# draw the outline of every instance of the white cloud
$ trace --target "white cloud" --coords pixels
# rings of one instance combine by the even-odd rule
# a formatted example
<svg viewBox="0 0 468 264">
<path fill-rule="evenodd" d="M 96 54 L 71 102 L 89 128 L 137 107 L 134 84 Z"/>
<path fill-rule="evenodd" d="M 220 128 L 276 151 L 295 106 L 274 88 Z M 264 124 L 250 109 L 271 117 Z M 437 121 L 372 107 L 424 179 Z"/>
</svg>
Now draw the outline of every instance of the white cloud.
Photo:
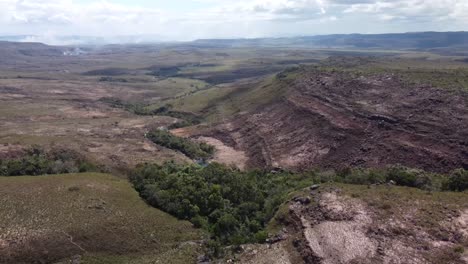
<svg viewBox="0 0 468 264">
<path fill-rule="evenodd" d="M 52 35 L 89 35 L 100 36 L 153 34 L 175 40 L 185 40 L 194 38 L 283 36 L 317 34 L 363 32 L 380 32 L 436 30 L 453 30 L 468 29 L 468 0 L 171 0 L 175 3 L 200 2 L 204 8 L 194 8 L 187 11 L 167 10 L 130 4 L 118 4 L 109 0 L 92 1 L 68 0 L 0 0 L 0 34 L 24 34 L 45 35 L 47 39 L 53 39 Z"/>
<path fill-rule="evenodd" d="M 385 0 L 363 3 L 357 3 L 349 5 L 344 11 L 344 13 L 371 13 L 385 20 L 394 20 L 398 19 L 416 23 L 419 22 L 433 22 L 450 19 L 454 22 L 466 20 L 468 12 L 468 0 Z"/>
</svg>

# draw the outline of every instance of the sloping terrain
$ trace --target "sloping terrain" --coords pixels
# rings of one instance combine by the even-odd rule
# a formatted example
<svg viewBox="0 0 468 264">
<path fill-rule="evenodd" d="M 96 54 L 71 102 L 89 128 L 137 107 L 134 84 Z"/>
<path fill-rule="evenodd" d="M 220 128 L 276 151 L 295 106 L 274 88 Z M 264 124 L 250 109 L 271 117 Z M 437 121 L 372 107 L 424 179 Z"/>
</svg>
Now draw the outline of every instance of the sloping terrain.
<svg viewBox="0 0 468 264">
<path fill-rule="evenodd" d="M 204 93 L 222 96 L 238 87 L 240 82 L 244 85 L 254 78 L 257 82 L 266 74 L 278 71 L 307 59 L 311 60 L 323 56 L 318 52 L 305 50 L 281 52 L 275 50 L 194 48 L 189 45 L 118 45 L 76 48 L 84 52 L 73 53 L 75 47 L 58 47 L 35 43 L 22 43 L 0 42 L 0 54 L 4 54 L 0 67 L 0 135 L 1 153 L 8 155 L 20 148 L 36 144 L 44 147 L 57 146 L 67 147 L 81 153 L 97 163 L 102 164 L 116 172 L 143 162 L 162 162 L 170 160 L 181 162 L 191 162 L 183 154 L 155 145 L 145 138 L 145 133 L 152 129 L 169 126 L 179 121 L 175 118 L 166 116 L 149 116 L 133 110 L 152 110 L 174 104 L 174 110 L 189 113 L 198 109 L 199 102 L 182 100 L 188 95 Z M 111 102 L 121 102 L 121 106 L 133 107 L 115 107 Z"/>
<path fill-rule="evenodd" d="M 365 74 L 359 75 L 337 70 L 319 70 L 310 68 L 296 70 L 294 79 L 281 80 L 282 76 L 276 77 L 277 89 L 267 88 L 278 93 L 274 99 L 253 111 L 242 113 L 207 133 L 246 152 L 250 159 L 248 163 L 249 167 L 280 167 L 292 169 L 305 169 L 313 167 L 325 167 L 338 168 L 358 166 L 369 167 L 380 167 L 391 164 L 401 164 L 406 166 L 439 172 L 468 167 L 468 97 L 467 92 L 441 89 L 427 85 L 411 84 L 394 74 Z M 285 92 L 278 92 L 284 86 L 288 86 Z"/>
<path fill-rule="evenodd" d="M 63 55 L 63 52 L 68 48 L 60 47 L 50 46 L 40 43 L 20 43 L 12 42 L 0 41 L 0 54 L 2 58 L 2 64 L 5 65 L 12 64 L 20 62 L 21 63 L 26 62 L 33 57 L 58 57 Z"/>
<path fill-rule="evenodd" d="M 468 244 L 468 227 L 466 223 L 468 204 L 467 193 L 426 193 L 420 190 L 384 185 L 368 187 L 352 185 L 328 185 L 316 190 L 304 190 L 283 207 L 275 220 L 283 226 L 268 247 L 258 246 L 248 246 L 240 257 L 241 263 L 353 263 L 461 263 L 467 263 L 467 255 L 464 249 Z M 261 262 L 266 258 L 270 262 Z"/>
<path fill-rule="evenodd" d="M 187 222 L 183 222 L 145 204 L 127 181 L 110 175 L 102 174 L 69 174 L 71 175 L 6 177 L 0 178 L 0 263 L 54 263 L 61 260 L 82 258 L 83 263 L 128 263 L 132 261 L 140 263 L 153 263 L 157 261 L 164 263 L 182 263 L 193 262 L 196 257 L 197 243 L 187 241 L 200 240 L 200 234 Z"/>
</svg>

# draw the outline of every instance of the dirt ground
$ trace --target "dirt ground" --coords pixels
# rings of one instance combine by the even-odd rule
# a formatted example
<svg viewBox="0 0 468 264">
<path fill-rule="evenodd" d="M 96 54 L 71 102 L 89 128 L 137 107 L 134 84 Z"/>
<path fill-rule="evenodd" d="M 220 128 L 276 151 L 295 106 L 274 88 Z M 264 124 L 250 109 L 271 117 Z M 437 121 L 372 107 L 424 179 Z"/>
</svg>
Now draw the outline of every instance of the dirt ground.
<svg viewBox="0 0 468 264">
<path fill-rule="evenodd" d="M 466 255 L 461 248 L 466 247 L 468 241 L 466 221 L 466 209 L 468 205 L 466 194 L 439 194 L 429 195 L 420 190 L 411 191 L 407 188 L 382 185 L 367 190 L 365 186 L 323 186 L 317 190 L 306 190 L 291 200 L 287 205 L 287 214 L 277 218 L 285 227 L 274 236 L 281 239 L 271 240 L 269 245 L 262 247 L 245 247 L 245 251 L 240 256 L 240 263 L 252 263 L 256 259 L 271 259 L 271 263 L 321 263 L 325 264 L 366 263 L 404 264 L 411 263 L 427 264 L 432 263 L 447 263 L 459 264 L 466 263 Z M 296 253 L 302 256 L 301 260 L 295 258 Z M 393 202 L 388 202 L 388 195 L 392 196 Z"/>
<path fill-rule="evenodd" d="M 392 164 L 398 164 L 430 171 L 445 172 L 457 168 L 468 168 L 468 93 L 460 91 L 452 91 L 426 86 L 408 84 L 395 75 L 385 74 L 356 77 L 344 72 L 321 72 L 314 69 L 303 73 L 290 86 L 287 95 L 282 99 L 256 111 L 235 117 L 227 124 L 223 124 L 206 134 L 229 143 L 237 149 L 243 150 L 249 158 L 247 167 L 282 167 L 290 169 L 305 169 L 313 167 L 331 168 L 356 166 L 371 167 L 380 167 Z"/>
<path fill-rule="evenodd" d="M 127 168 L 143 162 L 162 162 L 166 160 L 175 160 L 183 162 L 191 162 L 187 158 L 176 152 L 156 145 L 145 138 L 144 134 L 152 128 L 169 125 L 177 121 L 173 118 L 165 117 L 137 116 L 122 109 L 114 109 L 98 100 L 103 97 L 130 98 L 140 96 L 141 91 L 120 86 L 103 85 L 91 82 L 79 81 L 64 82 L 57 80 L 42 80 L 0 79 L 1 94 L 0 99 L 0 155 L 16 155 L 20 149 L 34 144 L 49 147 L 53 146 L 72 149 L 78 151 L 91 160 L 104 165 L 111 169 Z"/>
<path fill-rule="evenodd" d="M 214 146 L 216 150 L 214 156 L 212 160 L 216 162 L 234 166 L 242 170 L 245 169 L 246 163 L 248 159 L 246 155 L 243 151 L 237 150 L 229 146 L 225 145 L 222 141 L 215 138 L 207 137 L 198 137 L 197 140 L 208 144 Z"/>
</svg>

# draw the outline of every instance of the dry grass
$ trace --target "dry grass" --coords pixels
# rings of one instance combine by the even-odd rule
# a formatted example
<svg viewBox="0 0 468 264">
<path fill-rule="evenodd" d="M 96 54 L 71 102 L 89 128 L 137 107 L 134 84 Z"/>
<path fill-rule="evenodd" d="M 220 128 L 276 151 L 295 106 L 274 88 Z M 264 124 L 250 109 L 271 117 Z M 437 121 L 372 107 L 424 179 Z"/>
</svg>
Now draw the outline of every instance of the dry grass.
<svg viewBox="0 0 468 264">
<path fill-rule="evenodd" d="M 413 188 L 389 186 L 384 185 L 369 187 L 357 185 L 334 184 L 345 194 L 363 201 L 373 213 L 373 223 L 370 228 L 369 232 L 376 232 L 400 241 L 418 250 L 418 254 L 431 263 L 460 263 L 460 248 L 468 248 L 467 226 L 460 224 L 464 213 L 468 208 L 468 192 L 461 193 L 449 192 L 428 192 Z"/>
<path fill-rule="evenodd" d="M 200 233 L 187 222 L 179 221 L 168 215 L 145 204 L 127 181 L 110 175 L 94 174 L 78 174 L 32 177 L 8 177 L 0 178 L 0 255 L 0 263 L 43 261 L 49 262 L 71 257 L 75 255 L 82 255 L 86 263 L 125 263 L 136 256 L 142 260 L 131 263 L 150 263 L 144 260 L 166 260 L 173 257 L 181 263 L 192 262 L 196 256 L 197 245 L 184 241 L 200 240 Z"/>
</svg>

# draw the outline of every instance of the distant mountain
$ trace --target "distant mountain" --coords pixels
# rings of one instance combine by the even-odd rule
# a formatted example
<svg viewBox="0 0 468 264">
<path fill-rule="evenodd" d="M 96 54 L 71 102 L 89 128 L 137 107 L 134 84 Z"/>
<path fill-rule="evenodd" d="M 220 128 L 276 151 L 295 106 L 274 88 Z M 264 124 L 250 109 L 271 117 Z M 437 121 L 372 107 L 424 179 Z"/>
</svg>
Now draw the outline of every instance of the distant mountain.
<svg viewBox="0 0 468 264">
<path fill-rule="evenodd" d="M 203 39 L 192 42 L 194 45 L 213 46 L 228 46 L 232 47 L 251 46 L 302 46 L 324 48 L 349 48 L 372 49 L 431 49 L 452 47 L 468 49 L 468 32 L 418 32 L 416 33 L 378 34 L 349 34 L 306 36 L 290 38 L 270 38 L 248 39 Z"/>
<path fill-rule="evenodd" d="M 425 32 L 405 33 L 383 34 L 344 34 L 309 36 L 305 36 L 285 38 L 265 38 L 243 39 L 202 39 L 189 42 L 165 42 L 157 41 L 157 36 L 126 36 L 104 37 L 76 36 L 62 36 L 51 38 L 35 36 L 0 36 L 0 49 L 11 48 L 18 50 L 24 50 L 30 48 L 37 50 L 42 53 L 46 50 L 50 50 L 47 55 L 62 54 L 66 44 L 70 48 L 80 46 L 96 47 L 101 46 L 112 47 L 108 45 L 112 43 L 119 44 L 114 46 L 129 48 L 143 45 L 148 46 L 158 45 L 157 44 L 207 48 L 215 47 L 294 47 L 356 49 L 391 50 L 425 50 L 448 55 L 455 55 L 468 56 L 468 32 Z M 56 50 L 51 46 L 36 47 L 34 43 L 45 43 L 53 45 L 62 45 L 61 51 Z M 24 44 L 6 44 L 11 42 L 1 42 L 8 41 L 18 42 Z"/>
<path fill-rule="evenodd" d="M 21 43 L 23 42 L 16 42 L 0 41 L 0 54 L 4 59 L 9 57 L 22 56 L 62 56 L 66 48 L 55 46 L 49 46 L 41 43 L 27 42 Z"/>
</svg>

